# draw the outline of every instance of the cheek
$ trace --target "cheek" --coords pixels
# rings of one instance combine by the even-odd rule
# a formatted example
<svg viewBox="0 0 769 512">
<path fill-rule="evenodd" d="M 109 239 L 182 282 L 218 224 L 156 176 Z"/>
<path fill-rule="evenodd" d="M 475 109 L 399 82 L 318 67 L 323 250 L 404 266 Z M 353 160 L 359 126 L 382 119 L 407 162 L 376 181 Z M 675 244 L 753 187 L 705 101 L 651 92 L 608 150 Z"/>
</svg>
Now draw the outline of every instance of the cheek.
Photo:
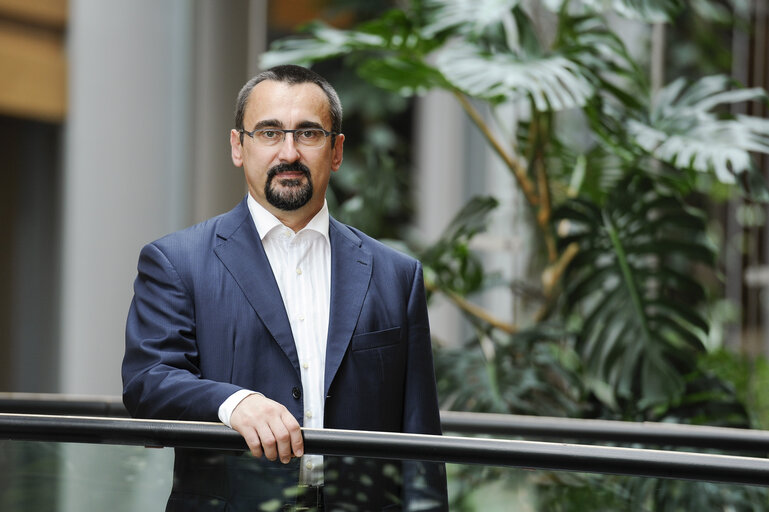
<svg viewBox="0 0 769 512">
<path fill-rule="evenodd" d="M 255 179 L 259 179 L 263 180 L 266 175 L 267 171 L 274 163 L 271 162 L 269 156 L 265 155 L 251 153 L 244 156 L 244 166 L 246 169 L 247 175 Z"/>
<path fill-rule="evenodd" d="M 263 188 L 266 177 L 266 173 L 261 166 L 257 166 L 252 162 L 246 162 L 244 166 L 245 172 L 245 177 L 249 188 L 254 188 L 259 191 Z"/>
</svg>

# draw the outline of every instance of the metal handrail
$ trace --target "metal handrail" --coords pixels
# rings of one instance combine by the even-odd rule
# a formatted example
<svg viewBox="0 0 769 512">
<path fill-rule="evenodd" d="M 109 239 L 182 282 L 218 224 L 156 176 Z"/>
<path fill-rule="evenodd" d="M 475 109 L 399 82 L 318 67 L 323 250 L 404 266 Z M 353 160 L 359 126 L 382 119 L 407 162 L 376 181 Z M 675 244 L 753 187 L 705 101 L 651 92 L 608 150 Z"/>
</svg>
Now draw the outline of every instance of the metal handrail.
<svg viewBox="0 0 769 512">
<path fill-rule="evenodd" d="M 44 414 L 92 416 L 128 417 L 128 413 L 124 406 L 120 397 L 105 395 L 74 395 L 46 393 L 0 392 L 0 412 L 6 413 L 29 414 Z"/>
<path fill-rule="evenodd" d="M 598 420 L 446 411 L 441 411 L 441 422 L 444 432 L 503 436 L 508 437 L 532 437 L 544 440 L 570 440 L 583 442 L 639 444 L 669 447 L 689 447 L 763 454 L 769 453 L 769 431 L 663 423 Z M 0 412 L 27 414 L 51 414 L 124 417 L 128 416 L 120 398 L 112 396 L 77 396 L 52 394 L 0 393 Z"/>
<path fill-rule="evenodd" d="M 637 422 L 550 417 L 441 411 L 441 425 L 445 432 L 469 433 L 506 436 L 528 436 L 546 439 L 552 439 L 639 444 L 673 447 L 688 447 L 767 454 L 769 450 L 769 431 L 761 430 L 669 423 Z"/>
<path fill-rule="evenodd" d="M 303 428 L 305 453 L 326 455 L 435 461 L 464 464 L 477 464 L 547 470 L 584 472 L 695 480 L 752 485 L 769 486 L 769 459 L 651 450 L 525 441 L 393 433 Z M 246 450 L 245 442 L 238 433 L 220 424 L 213 423 L 40 415 L 0 414 L 0 439 L 111 444 L 159 447 L 177 447 Z"/>
</svg>

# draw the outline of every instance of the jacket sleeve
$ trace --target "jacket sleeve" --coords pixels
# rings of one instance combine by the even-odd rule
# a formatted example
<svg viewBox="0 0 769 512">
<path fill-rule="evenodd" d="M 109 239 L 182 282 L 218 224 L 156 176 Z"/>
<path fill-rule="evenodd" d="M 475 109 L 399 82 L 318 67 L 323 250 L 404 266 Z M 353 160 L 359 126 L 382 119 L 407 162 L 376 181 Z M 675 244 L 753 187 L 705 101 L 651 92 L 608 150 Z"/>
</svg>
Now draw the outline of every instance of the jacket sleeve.
<svg viewBox="0 0 769 512">
<path fill-rule="evenodd" d="M 403 432 L 441 435 L 441 430 L 438 401 L 432 354 L 429 324 L 423 278 L 423 272 L 421 264 L 417 262 L 408 304 L 409 327 L 408 332 L 408 349 L 404 403 Z M 448 510 L 447 488 L 445 468 L 445 464 L 417 461 L 403 461 L 403 510 L 439 511 Z"/>
<path fill-rule="evenodd" d="M 125 354 L 122 366 L 123 401 L 130 414 L 135 417 L 208 421 L 218 421 L 217 408 L 229 396 L 240 388 L 234 385 L 201 378 L 195 319 L 194 298 L 174 265 L 156 244 L 149 244 L 142 249 L 138 264 L 138 274 L 134 284 L 134 295 L 127 318 L 125 340 Z"/>
</svg>

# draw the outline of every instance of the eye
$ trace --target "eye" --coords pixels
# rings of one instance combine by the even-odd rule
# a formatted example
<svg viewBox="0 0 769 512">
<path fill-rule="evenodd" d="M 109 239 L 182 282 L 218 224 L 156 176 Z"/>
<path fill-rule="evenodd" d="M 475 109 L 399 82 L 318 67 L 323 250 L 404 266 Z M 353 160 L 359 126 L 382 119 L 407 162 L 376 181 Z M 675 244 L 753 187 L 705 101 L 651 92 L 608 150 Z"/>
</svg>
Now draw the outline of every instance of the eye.
<svg viewBox="0 0 769 512">
<path fill-rule="evenodd" d="M 260 138 L 267 140 L 273 140 L 281 137 L 281 131 L 274 130 L 264 129 L 266 130 L 259 130 L 257 133 Z"/>
<path fill-rule="evenodd" d="M 297 133 L 299 137 L 302 141 L 309 142 L 316 141 L 323 137 L 323 132 L 319 130 L 315 129 L 306 129 L 308 130 L 303 130 Z"/>
</svg>

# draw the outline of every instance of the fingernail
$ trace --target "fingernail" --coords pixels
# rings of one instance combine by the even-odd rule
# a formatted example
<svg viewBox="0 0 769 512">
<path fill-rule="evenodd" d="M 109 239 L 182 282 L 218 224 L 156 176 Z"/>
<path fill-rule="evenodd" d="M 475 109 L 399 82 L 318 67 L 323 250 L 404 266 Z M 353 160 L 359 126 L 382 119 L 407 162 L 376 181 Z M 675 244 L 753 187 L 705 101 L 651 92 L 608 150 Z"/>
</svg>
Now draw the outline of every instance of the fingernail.
<svg viewBox="0 0 769 512">
<path fill-rule="evenodd" d="M 301 457 L 303 455 L 303 451 L 304 450 L 300 449 L 294 452 L 297 457 Z"/>
</svg>

